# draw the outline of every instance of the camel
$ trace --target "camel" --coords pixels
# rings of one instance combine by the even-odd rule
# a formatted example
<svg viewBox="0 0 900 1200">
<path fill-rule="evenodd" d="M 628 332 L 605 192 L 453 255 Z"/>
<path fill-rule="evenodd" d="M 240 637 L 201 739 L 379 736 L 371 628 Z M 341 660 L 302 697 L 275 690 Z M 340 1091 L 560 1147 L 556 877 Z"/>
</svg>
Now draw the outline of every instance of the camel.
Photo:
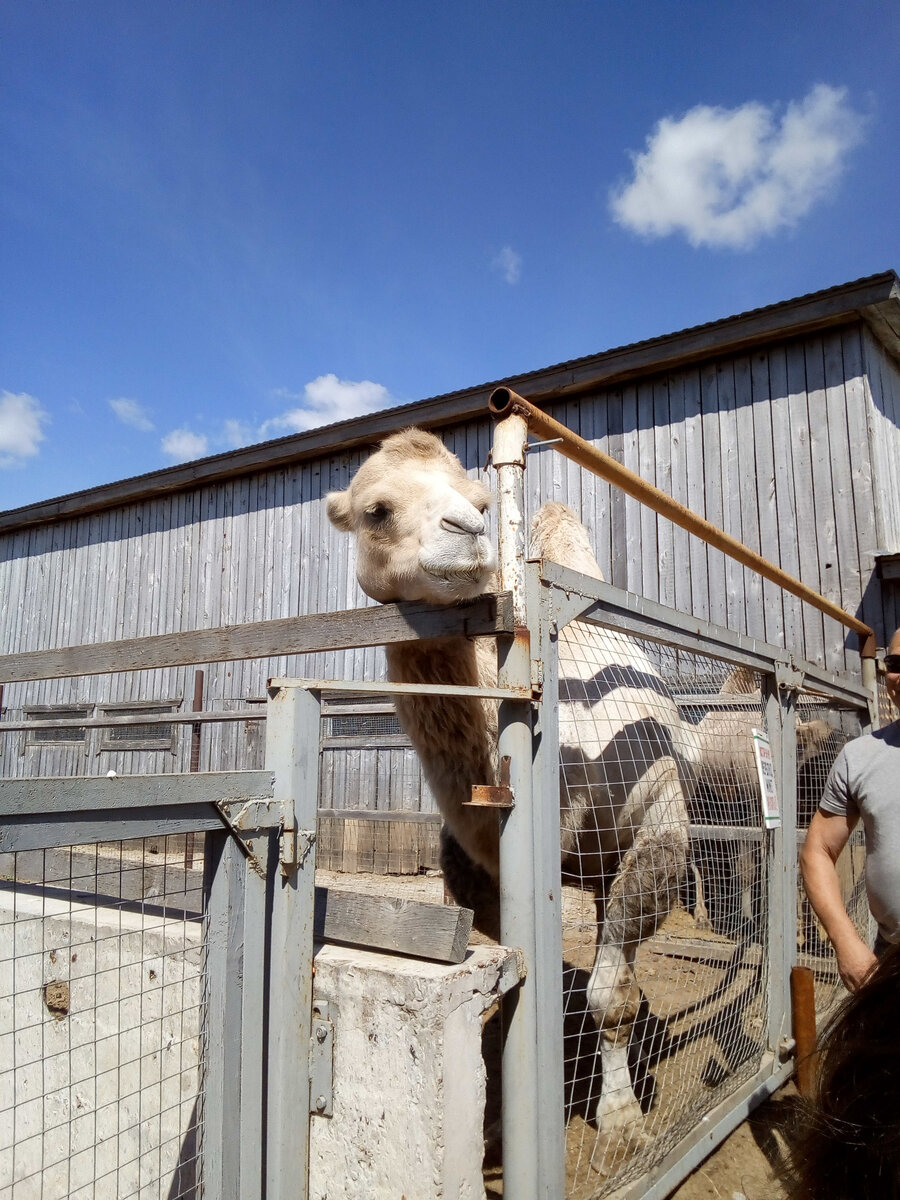
<svg viewBox="0 0 900 1200">
<path fill-rule="evenodd" d="M 594 1118 L 602 1131 L 632 1130 L 642 1116 L 628 1068 L 628 1042 L 641 998 L 632 967 L 640 942 L 653 934 L 676 901 L 687 857 L 688 823 L 685 795 L 699 767 L 699 751 L 692 727 L 682 722 L 676 704 L 645 651 L 627 635 L 574 621 L 559 633 L 561 850 L 563 879 L 595 893 L 599 935 L 586 1001 L 600 1032 L 602 1083 Z M 454 604 L 496 589 L 496 559 L 485 516 L 492 497 L 483 483 L 468 478 L 458 460 L 434 434 L 412 428 L 388 437 L 362 465 L 346 490 L 327 495 L 327 514 L 337 528 L 355 534 L 359 585 L 374 600 Z M 397 716 L 419 755 L 443 817 L 442 862 L 446 883 L 458 902 L 474 908 L 476 925 L 496 936 L 499 838 L 497 812 L 465 806 L 474 784 L 497 783 L 497 705 L 478 699 L 396 695 Z M 496 648 L 489 640 L 454 637 L 385 646 L 389 680 L 491 686 L 496 682 Z M 602 579 L 584 527 L 567 507 L 552 501 L 537 513 L 532 526 L 531 552 Z"/>
<path fill-rule="evenodd" d="M 759 825 L 760 815 L 759 783 L 753 743 L 753 730 L 762 723 L 759 712 L 760 690 L 755 673 L 744 666 L 733 668 L 719 689 L 722 696 L 745 696 L 754 709 L 711 709 L 696 726 L 702 754 L 698 782 L 689 804 L 692 819 L 716 824 Z M 720 933 L 753 937 L 759 914 L 760 853 L 757 844 L 738 842 L 717 843 L 703 838 L 697 849 L 707 873 L 704 889 L 713 926 Z M 826 719 L 796 722 L 797 771 L 822 752 L 836 731 Z"/>
</svg>

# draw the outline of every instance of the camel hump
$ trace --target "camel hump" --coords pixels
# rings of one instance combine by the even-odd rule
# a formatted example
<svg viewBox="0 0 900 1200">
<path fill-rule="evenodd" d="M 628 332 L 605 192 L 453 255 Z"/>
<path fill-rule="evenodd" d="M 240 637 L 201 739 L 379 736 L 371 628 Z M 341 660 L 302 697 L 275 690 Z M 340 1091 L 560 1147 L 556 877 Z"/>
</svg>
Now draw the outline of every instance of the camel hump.
<svg viewBox="0 0 900 1200">
<path fill-rule="evenodd" d="M 551 501 L 542 506 L 533 519 L 531 529 L 530 554 L 547 559 L 603 581 L 604 575 L 594 555 L 585 527 L 571 509 L 559 502 Z"/>
</svg>

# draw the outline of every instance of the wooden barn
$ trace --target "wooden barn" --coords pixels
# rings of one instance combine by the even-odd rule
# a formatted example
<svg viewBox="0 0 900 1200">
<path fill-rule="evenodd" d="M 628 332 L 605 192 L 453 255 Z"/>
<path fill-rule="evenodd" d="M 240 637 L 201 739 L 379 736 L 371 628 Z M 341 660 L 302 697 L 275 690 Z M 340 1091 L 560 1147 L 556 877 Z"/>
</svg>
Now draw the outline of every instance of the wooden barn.
<svg viewBox="0 0 900 1200">
<path fill-rule="evenodd" d="M 350 540 L 327 524 L 325 493 L 343 486 L 383 434 L 413 424 L 437 430 L 473 477 L 485 471 L 493 434 L 486 400 L 497 382 L 508 384 L 630 468 L 874 627 L 880 646 L 900 620 L 900 280 L 890 272 L 640 343 L 0 514 L 0 655 L 351 608 L 368 602 L 356 585 Z M 207 710 L 245 710 L 263 698 L 266 678 L 277 675 L 373 679 L 384 671 L 381 651 L 367 650 L 17 684 L 5 688 L 0 725 L 32 725 L 0 733 L 0 776 L 181 771 L 188 769 L 192 748 L 191 726 L 151 723 L 109 728 L 71 724 L 117 712 L 140 715 L 189 710 L 196 700 Z M 858 671 L 856 636 L 546 448 L 531 453 L 527 473 L 530 506 L 552 498 L 571 504 L 592 531 L 597 555 L 611 583 L 676 609 L 790 649 L 831 671 Z M 323 721 L 323 809 L 380 813 L 434 810 L 412 753 L 387 704 L 348 703 L 345 697 Z M 204 728 L 196 770 L 258 766 L 262 752 L 260 722 L 247 720 Z M 432 861 L 435 824 L 433 820 L 404 821 L 403 870 Z"/>
</svg>

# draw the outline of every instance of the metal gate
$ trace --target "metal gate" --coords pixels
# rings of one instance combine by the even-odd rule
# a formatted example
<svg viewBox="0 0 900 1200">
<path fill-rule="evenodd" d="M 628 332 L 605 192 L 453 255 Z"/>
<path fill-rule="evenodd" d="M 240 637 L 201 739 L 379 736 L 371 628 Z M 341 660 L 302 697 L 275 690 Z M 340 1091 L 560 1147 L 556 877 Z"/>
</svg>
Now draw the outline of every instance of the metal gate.
<svg viewBox="0 0 900 1200">
<path fill-rule="evenodd" d="M 520 1068 L 511 1057 L 503 1075 L 511 1146 L 504 1146 L 504 1196 L 663 1198 L 758 1104 L 786 1081 L 794 1070 L 790 991 L 790 969 L 799 962 L 814 969 L 820 1017 L 843 994 L 831 953 L 798 888 L 797 851 L 831 762 L 841 744 L 869 723 L 869 695 L 862 687 L 794 659 L 786 652 L 705 624 L 546 562 L 526 566 L 524 592 L 531 636 L 530 678 L 540 684 L 540 702 L 531 706 L 533 725 L 519 745 L 533 737 L 534 774 L 528 779 L 531 755 L 519 753 L 514 789 L 524 789 L 534 809 L 528 819 L 518 801 L 504 822 L 502 840 L 523 838 L 535 852 L 518 858 L 514 882 L 518 904 L 532 911 L 534 968 L 522 988 L 532 987 L 538 1087 L 533 1106 L 514 1081 Z M 557 760 L 560 688 L 557 649 L 568 626 L 570 646 L 614 635 L 646 658 L 678 703 L 683 723 L 718 751 L 702 768 L 688 799 L 690 844 L 687 883 L 636 956 L 635 974 L 643 996 L 628 1058 L 643 1117 L 615 1137 L 604 1137 L 592 1120 L 600 1092 L 597 1026 L 585 997 L 599 929 L 590 895 L 560 873 Z M 856 838 L 839 864 L 846 897 L 865 937 L 869 923 L 862 878 L 864 851 Z M 771 749 L 780 819 L 765 820 L 753 750 L 753 732 L 764 735 Z M 501 719 L 501 747 L 511 745 L 516 727 L 511 714 Z M 609 688 L 609 680 L 592 678 L 577 697 L 590 704 L 592 690 Z M 525 1147 L 521 1130 L 531 1119 L 541 1135 Z M 523 1164 L 534 1173 L 530 1183 L 518 1176 Z M 564 703 L 574 699 L 570 683 L 562 688 Z M 520 735 L 529 718 L 519 703 Z M 525 878 L 529 858 L 536 865 L 533 879 Z"/>
<path fill-rule="evenodd" d="M 299 688 L 273 689 L 268 700 L 267 770 L 183 775 L 1 780 L 0 789 L 0 1150 L 4 1196 L 190 1200 L 200 1197 L 294 1197 L 307 1172 L 308 1122 L 298 1118 L 297 1080 L 308 1063 L 312 996 L 313 860 L 303 859 L 315 826 L 319 711 L 315 698 Z M 170 853 L 171 835 L 206 834 L 201 869 L 185 869 L 183 852 Z M 307 1111 L 302 1087 L 299 1112 Z"/>
</svg>

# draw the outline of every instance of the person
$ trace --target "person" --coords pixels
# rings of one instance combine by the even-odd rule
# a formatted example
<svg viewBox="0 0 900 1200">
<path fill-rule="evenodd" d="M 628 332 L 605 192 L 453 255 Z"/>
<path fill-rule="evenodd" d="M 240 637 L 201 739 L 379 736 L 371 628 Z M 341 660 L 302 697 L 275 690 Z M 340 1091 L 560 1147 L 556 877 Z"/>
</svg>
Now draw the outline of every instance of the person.
<svg viewBox="0 0 900 1200">
<path fill-rule="evenodd" d="M 787 1138 L 789 1153 L 780 1170 L 791 1200 L 857 1200 L 864 1197 L 880 1200 L 900 1200 L 900 1045 L 897 1029 L 897 998 L 900 993 L 900 942 L 888 947 L 856 992 L 847 997 L 819 1039 L 816 1092 L 809 1102 L 798 1103 L 795 1123 Z"/>
<path fill-rule="evenodd" d="M 851 992 L 857 990 L 889 944 L 900 943 L 900 719 L 894 719 L 889 725 L 847 742 L 834 762 L 818 808 L 810 824 L 800 858 L 801 872 L 809 900 L 833 946 L 841 979 Z M 845 909 L 835 863 L 861 817 L 866 841 L 866 884 L 869 906 L 878 928 L 874 952 L 862 939 Z M 900 628 L 891 639 L 884 659 L 886 688 L 892 704 L 900 710 Z"/>
</svg>

